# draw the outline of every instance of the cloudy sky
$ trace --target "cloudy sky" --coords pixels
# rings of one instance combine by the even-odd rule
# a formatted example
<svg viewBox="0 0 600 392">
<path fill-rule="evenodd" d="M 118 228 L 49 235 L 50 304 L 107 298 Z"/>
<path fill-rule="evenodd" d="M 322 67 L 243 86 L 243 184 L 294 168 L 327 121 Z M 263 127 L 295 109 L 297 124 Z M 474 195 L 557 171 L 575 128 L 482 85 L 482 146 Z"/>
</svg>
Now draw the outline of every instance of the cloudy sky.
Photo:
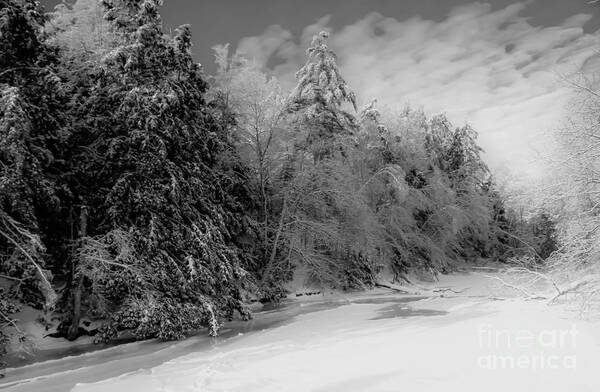
<svg viewBox="0 0 600 392">
<path fill-rule="evenodd" d="M 330 45 L 336 52 L 342 73 L 363 103 L 375 98 L 387 106 L 400 107 L 409 104 L 431 113 L 445 112 L 455 124 L 471 123 L 478 132 L 490 166 L 541 175 L 545 165 L 535 157 L 540 133 L 560 127 L 571 92 L 560 77 L 593 70 L 600 65 L 597 54 L 600 47 L 600 4 L 590 5 L 587 0 L 532 0 L 528 1 L 488 0 L 477 2 L 460 0 L 165 0 L 162 17 L 168 27 L 190 22 L 193 28 L 196 56 L 210 74 L 214 69 L 211 46 L 228 42 L 274 74 L 287 86 L 294 83 L 293 74 L 304 61 L 304 54 L 312 35 L 323 29 L 331 32 Z"/>
</svg>

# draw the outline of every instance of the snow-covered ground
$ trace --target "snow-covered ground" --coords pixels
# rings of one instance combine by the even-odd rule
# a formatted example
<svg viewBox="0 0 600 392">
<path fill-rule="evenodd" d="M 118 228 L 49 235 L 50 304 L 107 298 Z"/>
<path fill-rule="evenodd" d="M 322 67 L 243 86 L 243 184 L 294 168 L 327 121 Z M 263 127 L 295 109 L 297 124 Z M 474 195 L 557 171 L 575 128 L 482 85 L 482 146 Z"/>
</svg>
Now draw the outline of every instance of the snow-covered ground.
<svg viewBox="0 0 600 392">
<path fill-rule="evenodd" d="M 121 346 L 103 351 L 8 371 L 2 387 L 17 391 L 169 391 L 412 391 L 600 391 L 600 323 L 581 320 L 560 306 L 549 306 L 540 301 L 527 301 L 517 298 L 494 300 L 489 298 L 494 284 L 478 275 L 444 277 L 440 286 L 469 289 L 460 293 L 444 290 L 444 295 L 426 298 L 379 292 L 321 298 L 314 296 L 303 302 L 293 302 L 282 308 L 261 313 L 250 323 L 229 325 L 222 338 L 197 337 L 173 344 L 147 342 Z"/>
</svg>

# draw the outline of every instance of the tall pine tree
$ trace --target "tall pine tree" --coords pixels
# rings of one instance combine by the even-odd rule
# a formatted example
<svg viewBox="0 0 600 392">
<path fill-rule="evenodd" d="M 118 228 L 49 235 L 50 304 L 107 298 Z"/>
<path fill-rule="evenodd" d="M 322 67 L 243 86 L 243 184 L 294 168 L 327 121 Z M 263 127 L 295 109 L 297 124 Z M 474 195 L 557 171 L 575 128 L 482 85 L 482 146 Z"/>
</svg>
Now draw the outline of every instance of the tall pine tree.
<svg viewBox="0 0 600 392">
<path fill-rule="evenodd" d="M 299 145 L 302 148 L 307 148 L 313 155 L 315 162 L 331 157 L 335 150 L 334 146 L 336 136 L 350 134 L 356 131 L 357 127 L 356 121 L 353 115 L 347 112 L 343 106 L 346 103 L 351 105 L 356 113 L 356 100 L 355 96 L 341 75 L 336 62 L 336 55 L 327 45 L 328 32 L 322 32 L 314 36 L 311 45 L 307 51 L 308 58 L 304 66 L 296 73 L 297 83 L 289 98 L 288 111 L 299 116 L 295 122 L 297 126 L 303 130 L 309 130 L 305 137 Z"/>
<path fill-rule="evenodd" d="M 78 98 L 73 119 L 73 148 L 71 190 L 78 196 L 73 202 L 80 213 L 79 238 L 74 256 L 76 268 L 73 289 L 73 322 L 71 335 L 77 326 L 78 308 L 87 307 L 90 313 L 111 318 L 102 337 L 109 338 L 124 328 L 133 329 L 138 337 L 178 338 L 203 326 L 208 326 L 212 334 L 216 333 L 221 319 L 232 316 L 234 309 L 247 316 L 240 294 L 246 277 L 236 237 L 245 227 L 244 203 L 246 199 L 245 170 L 239 163 L 227 133 L 204 98 L 207 87 L 200 66 L 194 62 L 191 53 L 191 34 L 188 26 L 180 27 L 172 39 L 163 33 L 158 0 L 131 1 L 104 1 L 109 21 L 123 43 L 106 56 L 99 71 L 88 75 L 94 84 Z"/>
</svg>

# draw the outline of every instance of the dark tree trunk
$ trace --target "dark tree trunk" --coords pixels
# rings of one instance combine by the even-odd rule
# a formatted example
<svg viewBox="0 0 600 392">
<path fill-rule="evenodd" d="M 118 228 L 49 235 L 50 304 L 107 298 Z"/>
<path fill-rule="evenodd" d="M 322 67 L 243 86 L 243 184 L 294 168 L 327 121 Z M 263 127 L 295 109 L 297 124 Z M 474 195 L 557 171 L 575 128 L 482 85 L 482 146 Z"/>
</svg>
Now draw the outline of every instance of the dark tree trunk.
<svg viewBox="0 0 600 392">
<path fill-rule="evenodd" d="M 81 317 L 81 300 L 83 280 L 82 277 L 77 274 L 77 267 L 75 264 L 73 270 L 72 303 L 73 307 L 71 324 L 68 330 L 66 338 L 71 341 L 75 340 L 79 335 L 79 325 Z M 87 222 L 88 214 L 86 206 L 82 206 L 80 216 L 79 239 L 81 240 L 87 235 Z"/>
</svg>

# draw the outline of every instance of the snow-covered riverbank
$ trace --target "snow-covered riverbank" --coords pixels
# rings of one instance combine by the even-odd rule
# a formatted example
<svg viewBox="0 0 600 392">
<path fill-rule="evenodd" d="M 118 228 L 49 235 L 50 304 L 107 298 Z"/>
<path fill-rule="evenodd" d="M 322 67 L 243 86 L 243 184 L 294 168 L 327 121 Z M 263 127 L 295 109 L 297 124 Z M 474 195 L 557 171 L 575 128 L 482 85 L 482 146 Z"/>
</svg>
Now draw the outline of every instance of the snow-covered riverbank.
<svg viewBox="0 0 600 392">
<path fill-rule="evenodd" d="M 600 387 L 597 371 L 600 367 L 600 324 L 581 320 L 559 306 L 548 307 L 544 302 L 518 299 L 494 300 L 489 298 L 493 283 L 481 277 L 459 275 L 444 278 L 439 285 L 456 289 L 460 294 L 449 291 L 442 296 L 427 298 L 387 293 L 383 291 L 324 298 L 315 297 L 261 313 L 250 323 L 231 323 L 218 340 L 201 336 L 175 343 L 142 342 L 8 371 L 2 387 L 17 391 L 218 391 L 472 391 L 537 391 L 598 391 Z"/>
</svg>

